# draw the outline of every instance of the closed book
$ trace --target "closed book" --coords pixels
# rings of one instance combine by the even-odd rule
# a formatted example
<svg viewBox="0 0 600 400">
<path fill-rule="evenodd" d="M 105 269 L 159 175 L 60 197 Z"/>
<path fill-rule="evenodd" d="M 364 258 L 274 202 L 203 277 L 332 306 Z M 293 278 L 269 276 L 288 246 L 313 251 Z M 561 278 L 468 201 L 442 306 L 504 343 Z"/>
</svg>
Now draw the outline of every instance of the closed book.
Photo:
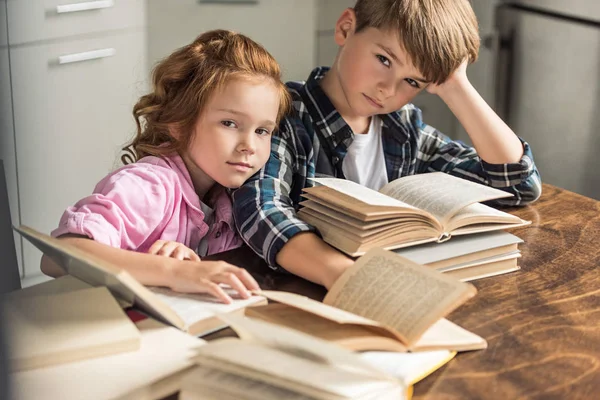
<svg viewBox="0 0 600 400">
<path fill-rule="evenodd" d="M 10 297 L 4 300 L 5 322 L 10 346 L 9 361 L 11 370 L 16 371 L 43 367 L 124 352 L 138 350 L 140 345 L 140 333 L 106 288 L 100 287 L 79 290 L 61 294 L 14 298 Z"/>
<path fill-rule="evenodd" d="M 255 295 L 247 299 L 234 299 L 231 304 L 220 303 L 211 296 L 203 294 L 185 294 L 177 293 L 165 288 L 148 288 L 141 284 L 126 271 L 116 265 L 58 239 L 46 235 L 26 226 L 22 226 L 14 229 L 60 266 L 70 275 L 92 286 L 105 286 L 118 299 L 137 308 L 151 316 L 161 321 L 193 335 L 200 336 L 213 332 L 226 326 L 217 316 L 224 313 L 243 313 L 243 309 L 250 306 L 266 304 L 266 298 Z"/>
</svg>

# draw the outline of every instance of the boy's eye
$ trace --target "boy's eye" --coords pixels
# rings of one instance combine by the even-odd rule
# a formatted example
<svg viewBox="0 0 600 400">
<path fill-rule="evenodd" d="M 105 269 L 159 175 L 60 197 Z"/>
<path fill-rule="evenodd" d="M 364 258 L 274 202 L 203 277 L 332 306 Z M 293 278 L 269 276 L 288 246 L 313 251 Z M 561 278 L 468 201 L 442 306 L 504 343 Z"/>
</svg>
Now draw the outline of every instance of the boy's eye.
<svg viewBox="0 0 600 400">
<path fill-rule="evenodd" d="M 260 135 L 261 136 L 266 136 L 271 134 L 271 133 L 268 129 L 260 128 L 256 130 L 256 133 Z"/>
<path fill-rule="evenodd" d="M 228 120 L 223 120 L 225 121 L 221 121 L 221 124 L 227 127 L 231 128 L 235 128 L 237 126 L 234 121 Z"/>
<path fill-rule="evenodd" d="M 418 82 L 413 79 L 409 78 L 406 78 L 405 81 L 415 88 L 420 88 L 420 86 Z"/>
<path fill-rule="evenodd" d="M 382 55 L 378 54 L 376 56 L 382 64 L 386 66 L 387 67 L 389 67 L 391 64 L 390 60 L 386 57 Z"/>
</svg>

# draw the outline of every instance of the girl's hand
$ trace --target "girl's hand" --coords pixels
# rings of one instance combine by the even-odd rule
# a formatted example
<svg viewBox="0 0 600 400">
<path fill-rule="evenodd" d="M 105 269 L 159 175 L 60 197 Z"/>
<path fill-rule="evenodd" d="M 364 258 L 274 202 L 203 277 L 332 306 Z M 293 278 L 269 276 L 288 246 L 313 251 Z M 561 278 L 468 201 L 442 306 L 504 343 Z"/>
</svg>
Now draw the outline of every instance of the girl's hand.
<svg viewBox="0 0 600 400">
<path fill-rule="evenodd" d="M 252 276 L 244 269 L 236 267 L 223 261 L 178 261 L 169 269 L 169 279 L 168 286 L 173 290 L 178 292 L 197 293 L 209 293 L 213 295 L 226 304 L 233 302 L 231 298 L 219 284 L 225 284 L 229 286 L 238 293 L 242 298 L 246 299 L 251 296 L 250 290 L 259 290 L 259 286 Z"/>
<path fill-rule="evenodd" d="M 179 260 L 183 260 L 200 261 L 200 257 L 191 249 L 180 243 L 172 241 L 157 240 L 150 248 L 147 253 L 178 259 Z"/>
</svg>

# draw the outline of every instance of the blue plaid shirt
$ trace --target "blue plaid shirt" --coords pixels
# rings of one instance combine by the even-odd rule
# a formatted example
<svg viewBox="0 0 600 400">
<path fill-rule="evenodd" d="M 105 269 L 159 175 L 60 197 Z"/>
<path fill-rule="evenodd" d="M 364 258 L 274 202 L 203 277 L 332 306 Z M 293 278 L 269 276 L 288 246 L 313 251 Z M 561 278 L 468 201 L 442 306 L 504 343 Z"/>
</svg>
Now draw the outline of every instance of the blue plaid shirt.
<svg viewBox="0 0 600 400">
<path fill-rule="evenodd" d="M 313 70 L 307 82 L 291 82 L 287 84 L 293 98 L 293 113 L 281 122 L 279 129 L 272 139 L 271 155 L 266 165 L 233 194 L 236 225 L 244 239 L 255 252 L 264 258 L 273 269 L 278 269 L 275 257 L 287 241 L 297 233 L 305 231 L 317 232 L 315 228 L 299 219 L 296 214 L 301 197 L 302 189 L 313 185 L 309 179 L 318 175 L 327 175 L 343 178 L 342 162 L 355 135 L 318 84 L 329 68 L 321 67 Z M 504 190 L 514 194 L 513 198 L 497 200 L 496 205 L 523 205 L 536 200 L 541 195 L 541 181 L 533 160 L 529 145 L 523 141 L 524 153 L 519 162 L 510 164 L 490 164 L 480 159 L 474 149 L 458 141 L 454 141 L 422 121 L 421 111 L 410 103 L 394 113 L 380 116 L 383 122 L 382 137 L 387 175 L 389 181 L 408 175 L 438 171 L 446 172 L 456 176 Z"/>
</svg>

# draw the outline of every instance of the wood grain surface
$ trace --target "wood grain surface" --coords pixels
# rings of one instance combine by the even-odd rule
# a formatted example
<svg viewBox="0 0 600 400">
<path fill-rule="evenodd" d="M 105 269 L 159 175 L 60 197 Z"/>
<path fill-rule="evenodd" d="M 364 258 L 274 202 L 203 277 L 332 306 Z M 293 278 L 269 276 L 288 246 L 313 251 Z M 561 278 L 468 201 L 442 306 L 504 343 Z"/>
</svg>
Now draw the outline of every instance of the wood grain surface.
<svg viewBox="0 0 600 400">
<path fill-rule="evenodd" d="M 542 198 L 532 205 L 505 210 L 532 222 L 532 225 L 512 231 L 526 242 L 520 246 L 523 255 L 520 261 L 521 271 L 475 281 L 478 292 L 477 296 L 451 314 L 449 319 L 485 338 L 489 346 L 487 350 L 462 353 L 445 366 L 415 386 L 414 399 L 600 399 L 600 255 L 600 202 L 548 185 L 544 185 Z M 326 292 L 323 288 L 293 276 L 269 272 L 268 267 L 246 247 L 229 253 L 228 260 L 235 264 L 247 267 L 263 288 L 292 291 L 320 300 Z M 209 339 L 233 334 L 228 330 L 209 336 Z"/>
</svg>

